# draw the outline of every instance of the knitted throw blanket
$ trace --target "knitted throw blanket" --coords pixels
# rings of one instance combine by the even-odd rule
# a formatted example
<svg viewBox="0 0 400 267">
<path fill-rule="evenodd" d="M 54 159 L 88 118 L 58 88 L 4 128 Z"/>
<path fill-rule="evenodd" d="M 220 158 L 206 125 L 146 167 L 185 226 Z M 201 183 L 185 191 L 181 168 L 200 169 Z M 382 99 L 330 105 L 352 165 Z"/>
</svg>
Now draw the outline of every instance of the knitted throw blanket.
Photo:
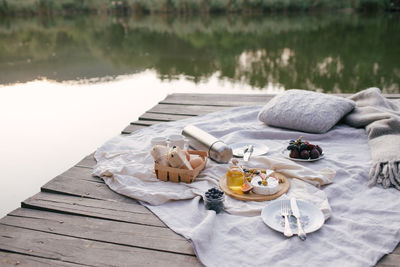
<svg viewBox="0 0 400 267">
<path fill-rule="evenodd" d="M 400 100 L 389 100 L 382 96 L 381 91 L 377 88 L 369 88 L 349 97 L 357 103 L 355 109 L 344 118 L 344 122 L 353 127 L 365 127 L 368 135 L 368 140 L 371 151 L 372 165 L 370 172 L 370 185 L 381 184 L 385 188 L 393 186 L 400 191 Z"/>
</svg>

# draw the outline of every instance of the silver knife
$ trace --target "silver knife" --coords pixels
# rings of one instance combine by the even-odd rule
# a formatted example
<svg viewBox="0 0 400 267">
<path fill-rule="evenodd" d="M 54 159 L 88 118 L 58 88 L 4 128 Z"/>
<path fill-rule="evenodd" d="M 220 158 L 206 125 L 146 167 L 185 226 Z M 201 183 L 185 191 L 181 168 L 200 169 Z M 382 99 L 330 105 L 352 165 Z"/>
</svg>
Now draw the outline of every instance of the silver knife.
<svg viewBox="0 0 400 267">
<path fill-rule="evenodd" d="M 243 159 L 246 163 L 248 161 L 250 157 L 253 152 L 253 145 L 249 145 L 245 150 L 244 152 Z"/>
<path fill-rule="evenodd" d="M 290 199 L 291 207 L 293 214 L 296 218 L 297 219 L 298 233 L 299 238 L 303 241 L 306 239 L 306 234 L 303 229 L 301 224 L 300 217 L 300 213 L 297 204 L 296 198 L 294 197 Z"/>
</svg>

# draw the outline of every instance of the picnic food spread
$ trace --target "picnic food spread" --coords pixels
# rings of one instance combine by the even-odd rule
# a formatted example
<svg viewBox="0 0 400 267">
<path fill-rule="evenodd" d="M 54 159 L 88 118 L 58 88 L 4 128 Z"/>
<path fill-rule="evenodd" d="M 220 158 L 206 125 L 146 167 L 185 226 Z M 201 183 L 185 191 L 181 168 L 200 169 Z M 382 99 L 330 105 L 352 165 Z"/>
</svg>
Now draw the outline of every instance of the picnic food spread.
<svg viewBox="0 0 400 267">
<path fill-rule="evenodd" d="M 214 187 L 209 189 L 204 195 L 204 205 L 207 210 L 213 210 L 218 214 L 224 210 L 224 193 L 236 199 L 244 201 L 263 201 L 276 199 L 289 190 L 290 184 L 287 178 L 283 174 L 276 172 L 272 169 L 260 168 L 250 168 L 239 164 L 239 159 L 232 159 L 231 163 L 227 168 L 225 175 L 220 180 L 220 189 Z M 155 144 L 150 151 L 155 163 L 155 171 L 157 178 L 164 181 L 181 182 L 190 183 L 194 181 L 199 172 L 205 168 L 205 157 L 210 155 L 205 151 L 200 151 L 203 155 L 197 154 L 199 151 L 190 151 L 183 149 L 178 145 L 171 145 L 167 141 L 167 145 L 163 145 Z M 290 140 L 287 150 L 290 150 L 289 158 L 302 159 L 316 159 L 321 157 L 322 153 L 321 147 L 302 140 L 301 136 L 296 140 Z M 193 126 L 185 127 L 186 135 L 191 137 L 191 142 L 202 143 L 201 147 L 209 149 L 210 154 L 214 143 L 218 143 L 221 141 Z M 246 154 L 249 147 L 253 153 L 253 146 L 262 147 L 260 144 L 255 145 L 251 144 L 239 144 L 235 150 L 235 156 L 243 157 L 243 163 L 247 164 L 251 156 Z M 265 146 L 259 153 L 268 152 L 269 148 Z M 177 138 L 183 142 L 183 136 L 174 135 L 175 140 Z M 165 138 L 158 137 L 156 141 L 165 140 Z M 215 161 L 221 162 L 221 158 L 214 158 Z M 195 133 L 198 129 L 201 133 Z M 238 150 L 243 150 L 239 154 Z"/>
<path fill-rule="evenodd" d="M 207 210 L 213 210 L 218 214 L 224 210 L 224 193 L 239 200 L 246 201 L 259 201 L 272 200 L 284 194 L 289 189 L 290 184 L 285 176 L 276 172 L 272 169 L 256 168 L 247 168 L 239 164 L 239 159 L 232 159 L 231 163 L 228 167 L 225 175 L 220 181 L 221 190 L 214 187 L 209 189 L 204 195 L 204 205 Z M 176 182 L 193 182 L 197 175 L 205 166 L 205 158 L 195 154 L 195 151 L 187 151 L 178 146 L 160 145 L 153 145 L 150 153 L 154 159 L 156 176 L 161 180 Z M 287 149 L 291 151 L 290 158 L 314 159 L 320 157 L 322 150 L 318 145 L 314 145 L 307 141 L 302 141 L 302 136 L 295 140 L 290 140 Z M 197 169 L 197 173 L 192 173 L 189 180 L 185 179 L 189 176 L 183 171 L 192 171 Z M 248 162 L 249 158 L 243 153 L 243 158 L 244 164 Z M 166 173 L 162 174 L 163 167 Z M 245 148 L 249 146 L 254 147 L 246 144 Z M 285 224 L 285 228 L 290 227 Z"/>
<path fill-rule="evenodd" d="M 98 163 L 94 170 L 95 175 L 101 176 L 107 185 L 116 192 L 137 199 L 154 213 L 170 228 L 190 240 L 201 263 L 207 266 L 242 265 L 263 266 L 276 264 L 276 257 L 282 258 L 282 264 L 306 262 L 313 266 L 326 265 L 327 260 L 335 259 L 335 265 L 345 265 L 350 261 L 357 266 L 373 265 L 385 253 L 392 250 L 399 240 L 397 233 L 399 222 L 399 204 L 398 191 L 392 187 L 385 191 L 381 186 L 369 188 L 366 182 L 372 163 L 386 162 L 384 158 L 371 157 L 370 148 L 382 157 L 381 148 L 368 143 L 369 132 L 362 128 L 353 127 L 343 124 L 336 125 L 326 133 L 310 134 L 295 128 L 295 132 L 261 123 L 257 119 L 259 106 L 245 106 L 178 121 L 151 126 L 129 136 L 117 136 L 104 145 L 94 154 Z M 284 175 L 282 186 L 290 179 L 290 191 L 275 201 L 261 202 L 252 201 L 249 197 L 269 197 L 251 192 L 245 193 L 241 191 L 236 199 L 227 187 L 225 174 L 229 166 L 209 160 L 193 184 L 167 182 L 155 178 L 152 168 L 153 159 L 147 152 L 149 139 L 160 135 L 169 136 L 183 130 L 189 123 L 211 133 L 228 144 L 237 142 L 244 143 L 243 147 L 253 144 L 263 143 L 271 148 L 268 156 L 255 156 L 257 145 L 250 159 L 243 168 L 270 169 Z M 326 221 L 330 226 L 309 236 L 306 250 L 298 248 L 298 240 L 284 240 L 283 235 L 274 234 L 271 229 L 284 230 L 282 215 L 281 202 L 296 197 L 301 223 L 306 234 L 319 227 L 316 218 L 320 217 L 322 223 L 334 213 L 334 220 Z M 287 148 L 289 140 L 304 134 L 306 140 L 323 148 L 325 156 L 334 153 L 326 162 L 320 154 L 318 162 L 312 164 L 312 159 L 299 159 L 307 162 L 293 162 L 295 158 L 286 159 L 280 153 Z M 218 185 L 224 193 L 223 210 L 218 214 L 205 208 L 206 200 L 205 192 Z M 384 183 L 387 167 L 374 171 L 378 178 L 377 183 Z M 173 169 L 184 173 L 194 171 L 163 166 L 170 169 L 166 175 L 168 181 L 173 181 Z M 325 120 L 329 115 L 323 116 L 318 112 L 310 112 L 310 123 L 315 124 L 315 117 Z M 268 227 L 261 225 L 260 214 L 265 206 L 265 218 L 270 219 Z M 248 251 L 256 251 L 263 247 L 268 247 L 268 253 L 243 253 L 243 246 Z M 295 235 L 297 219 L 289 215 L 289 222 Z M 156 162 L 153 167 L 158 178 L 163 169 L 156 169 Z M 227 248 L 222 243 L 228 239 L 232 245 Z M 302 109 L 294 108 L 294 112 L 304 114 Z M 393 172 L 388 172 L 388 178 L 393 178 Z M 323 213 L 323 217 L 315 215 L 317 211 Z M 332 245 L 328 249 L 325 245 L 327 241 Z M 393 137 L 391 143 L 399 143 Z M 286 202 L 292 212 L 290 201 Z M 398 152 L 393 160 L 398 160 Z M 243 201 L 238 197 L 249 198 Z M 389 161 L 388 166 L 394 165 Z"/>
<path fill-rule="evenodd" d="M 218 214 L 224 210 L 224 192 L 234 198 L 244 201 L 262 201 L 275 199 L 280 196 L 288 190 L 290 186 L 287 178 L 271 169 L 253 168 L 247 168 L 239 164 L 239 159 L 232 159 L 231 163 L 228 167 L 224 178 L 220 180 L 220 184 L 221 190 L 214 187 L 209 189 L 204 195 L 204 205 L 207 210 L 213 210 Z M 158 179 L 166 181 L 183 182 L 193 182 L 198 173 L 192 175 L 188 181 L 187 181 L 187 175 L 181 171 L 192 171 L 197 168 L 199 172 L 205 167 L 205 159 L 198 155 L 194 154 L 175 145 L 171 147 L 163 145 L 154 145 L 150 151 L 155 163 L 155 171 Z M 310 151 L 314 155 L 313 150 L 320 148 L 306 141 L 302 142 L 300 136 L 296 141 L 290 140 L 288 149 L 295 151 Z M 167 172 L 166 176 L 161 174 L 160 168 L 171 168 Z M 249 158 L 244 157 L 244 162 L 247 163 Z M 178 173 L 174 179 L 174 172 Z M 285 225 L 286 228 L 290 226 Z"/>
</svg>

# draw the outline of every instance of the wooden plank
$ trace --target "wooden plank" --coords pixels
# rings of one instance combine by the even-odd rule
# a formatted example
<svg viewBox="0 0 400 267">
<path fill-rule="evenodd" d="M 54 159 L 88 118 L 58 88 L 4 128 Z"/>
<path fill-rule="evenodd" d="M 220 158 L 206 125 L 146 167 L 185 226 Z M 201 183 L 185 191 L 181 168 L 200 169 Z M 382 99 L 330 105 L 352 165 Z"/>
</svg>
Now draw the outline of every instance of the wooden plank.
<svg viewBox="0 0 400 267">
<path fill-rule="evenodd" d="M 42 186 L 41 191 L 46 192 L 66 194 L 75 196 L 82 197 L 97 199 L 110 200 L 128 203 L 132 202 L 134 200 L 114 192 L 115 191 L 110 190 L 106 184 L 82 179 L 72 179 L 68 177 L 62 176 L 58 176 L 49 182 Z"/>
<path fill-rule="evenodd" d="M 183 254 L 195 256 L 190 241 L 188 241 L 168 228 L 121 222 L 64 214 L 21 208 L 19 208 L 0 220 L 0 224 L 20 227 L 22 228 L 57 234 L 84 239 L 136 247 Z"/>
<path fill-rule="evenodd" d="M 250 101 L 254 99 L 260 98 L 270 98 L 277 95 L 277 94 L 254 93 L 246 93 L 242 94 L 242 93 L 237 94 L 215 93 L 206 93 L 174 93 L 167 95 L 166 99 L 180 99 L 184 101 L 190 99 L 207 99 L 224 100 L 227 102 L 233 100 L 233 101 L 243 99 Z"/>
<path fill-rule="evenodd" d="M 267 103 L 274 95 L 257 94 L 247 95 L 238 94 L 236 95 L 212 94 L 194 94 L 196 95 L 188 94 L 174 94 L 168 95 L 165 99 L 159 102 L 161 104 L 193 105 L 218 106 L 234 107 L 238 106 L 255 105 L 263 105 Z"/>
<path fill-rule="evenodd" d="M 149 225 L 161 227 L 166 227 L 163 222 L 146 208 L 138 203 L 137 201 L 133 200 L 130 203 L 96 199 L 84 198 L 66 195 L 48 193 L 44 192 L 41 192 L 33 196 L 22 202 L 21 206 L 25 208 L 37 209 L 62 213 L 71 214 L 96 218 L 132 223 Z"/>
<path fill-rule="evenodd" d="M 160 101 L 159 104 L 193 105 L 220 106 L 227 106 L 231 107 L 251 105 L 263 105 L 267 103 L 270 99 L 276 95 L 273 94 L 172 94 L 167 96 L 164 100 Z M 396 99 L 400 98 L 400 94 L 384 94 L 385 97 L 391 99 Z M 353 94 L 334 94 L 337 96 L 348 97 Z"/>
<path fill-rule="evenodd" d="M 60 174 L 59 176 L 67 177 L 76 180 L 84 180 L 93 182 L 97 183 L 101 183 L 104 184 L 104 182 L 100 177 L 92 176 L 93 168 L 84 168 L 75 166 Z"/>
<path fill-rule="evenodd" d="M 137 202 L 132 199 L 119 194 L 109 189 L 109 188 L 104 182 L 101 178 L 92 176 L 92 169 L 76 167 L 73 167 L 68 170 L 60 175 L 54 178 L 43 186 L 41 187 L 41 191 L 46 192 L 58 193 L 65 194 L 82 197 L 98 199 L 118 201 L 121 202 L 130 203 Z"/>
<path fill-rule="evenodd" d="M 396 254 L 388 254 L 386 255 L 380 259 L 376 266 L 400 266 L 400 255 Z"/>
<path fill-rule="evenodd" d="M 395 254 L 400 255 L 400 243 L 399 243 L 396 248 L 392 253 Z"/>
<path fill-rule="evenodd" d="M 157 124 L 161 123 L 159 122 L 161 121 L 145 120 L 139 120 L 137 121 L 132 122 L 129 124 L 134 125 L 150 126 Z"/>
<path fill-rule="evenodd" d="M 190 118 L 194 116 L 195 115 L 182 115 L 170 114 L 154 113 L 150 113 L 146 112 L 139 117 L 139 120 L 152 120 L 161 122 L 166 121 L 173 121 Z"/>
<path fill-rule="evenodd" d="M 0 250 L 40 257 L 72 263 L 99 266 L 109 265 L 116 266 L 142 266 L 146 265 L 157 266 L 201 266 L 196 257 L 173 253 L 114 244 L 77 238 L 16 227 L 0 224 Z"/>
<path fill-rule="evenodd" d="M 76 167 L 89 168 L 93 168 L 97 163 L 94 157 L 95 152 L 92 153 L 84 158 L 79 162 L 75 165 Z"/>
<path fill-rule="evenodd" d="M 378 262 L 375 266 L 376 267 L 399 267 L 399 265 L 390 265 L 382 264 Z"/>
<path fill-rule="evenodd" d="M 147 127 L 148 126 L 138 125 L 132 125 L 130 124 L 121 131 L 121 134 L 130 134 L 140 129 Z"/>
<path fill-rule="evenodd" d="M 147 112 L 152 113 L 162 113 L 167 114 L 188 115 L 200 115 L 218 111 L 229 108 L 230 107 L 222 106 L 205 106 L 191 105 L 185 106 L 181 105 L 163 104 L 158 104 L 152 108 Z"/>
<path fill-rule="evenodd" d="M 400 94 L 384 94 L 382 95 L 389 99 L 400 99 Z"/>
<path fill-rule="evenodd" d="M 71 195 L 81 197 L 111 200 L 131 203 L 136 201 L 134 200 L 116 193 L 108 188 L 108 187 L 101 178 L 92 176 L 92 169 L 90 168 L 72 167 L 60 175 L 54 178 L 47 183 L 41 187 L 41 191 L 46 192 L 58 193 Z"/>
<path fill-rule="evenodd" d="M 82 266 L 80 265 L 65 262 L 59 261 L 43 258 L 36 257 L 13 253 L 11 253 L 0 251 L 0 266 L 6 266 L 37 267 L 55 266 L 68 267 L 73 267 Z"/>
</svg>

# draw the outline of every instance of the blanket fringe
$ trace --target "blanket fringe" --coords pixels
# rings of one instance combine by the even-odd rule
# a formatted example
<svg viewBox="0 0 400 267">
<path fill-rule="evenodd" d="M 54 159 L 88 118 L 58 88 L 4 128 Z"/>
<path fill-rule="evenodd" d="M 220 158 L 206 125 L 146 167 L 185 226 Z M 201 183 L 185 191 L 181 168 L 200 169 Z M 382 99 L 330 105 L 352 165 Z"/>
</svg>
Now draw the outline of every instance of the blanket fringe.
<svg viewBox="0 0 400 267">
<path fill-rule="evenodd" d="M 394 187 L 398 190 L 400 190 L 400 161 L 391 161 L 387 162 L 380 162 L 373 164 L 373 165 L 370 170 L 370 177 L 369 186 L 373 186 L 377 184 L 381 184 L 385 189 L 390 187 Z"/>
</svg>

